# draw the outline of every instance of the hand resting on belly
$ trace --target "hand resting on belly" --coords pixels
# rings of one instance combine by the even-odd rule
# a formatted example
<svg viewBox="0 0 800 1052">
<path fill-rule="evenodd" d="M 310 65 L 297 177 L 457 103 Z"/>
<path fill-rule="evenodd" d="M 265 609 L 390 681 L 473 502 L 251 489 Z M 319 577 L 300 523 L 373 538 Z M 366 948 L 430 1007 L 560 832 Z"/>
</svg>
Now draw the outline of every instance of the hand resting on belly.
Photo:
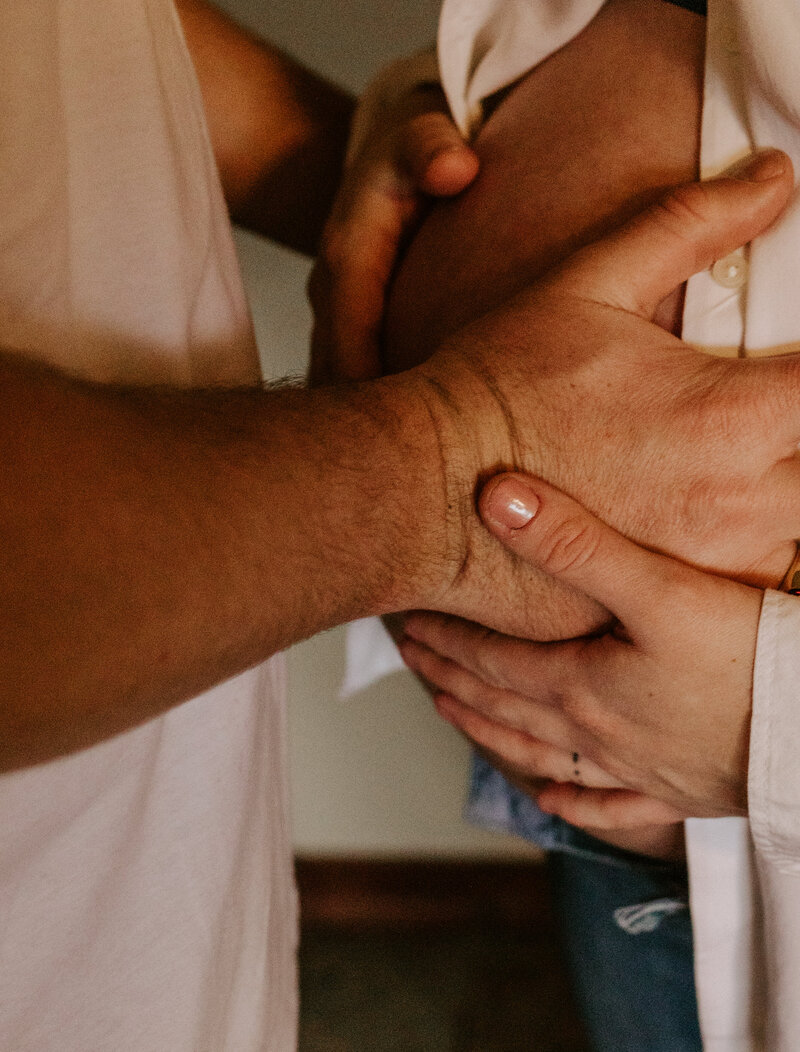
<svg viewBox="0 0 800 1052">
<path fill-rule="evenodd" d="M 518 82 L 498 103 L 475 143 L 482 165 L 477 182 L 458 200 L 436 204 L 410 247 L 395 281 L 386 324 L 385 363 L 388 371 L 398 371 L 423 361 L 449 336 L 515 294 L 582 245 L 597 239 L 672 187 L 695 178 L 698 153 L 705 19 L 660 0 L 611 0 L 581 35 Z M 688 484 L 660 471 L 659 456 L 646 448 L 647 428 L 658 426 L 658 377 L 641 376 L 637 390 L 620 390 L 616 416 L 595 424 L 589 441 L 581 424 L 592 409 L 591 385 L 568 345 L 562 363 L 551 358 L 541 364 L 548 423 L 558 419 L 560 426 L 522 441 L 516 465 L 551 481 L 634 539 L 702 566 L 763 586 L 777 584 L 791 557 L 790 545 L 765 541 L 764 524 L 772 509 L 755 507 L 751 491 L 728 484 L 720 494 L 714 487 L 713 456 L 708 457 L 708 486 L 696 484 L 707 440 L 717 450 L 726 421 L 698 415 L 696 441 L 686 442 Z M 539 575 L 526 584 L 525 635 L 542 639 L 570 637 L 595 629 L 604 617 L 592 603 Z M 660 306 L 657 319 L 666 330 L 679 331 L 682 289 Z M 476 563 L 494 542 L 488 535 L 477 542 Z M 535 345 L 535 332 L 516 335 Z M 651 382 L 654 404 L 648 407 L 646 392 Z"/>
</svg>

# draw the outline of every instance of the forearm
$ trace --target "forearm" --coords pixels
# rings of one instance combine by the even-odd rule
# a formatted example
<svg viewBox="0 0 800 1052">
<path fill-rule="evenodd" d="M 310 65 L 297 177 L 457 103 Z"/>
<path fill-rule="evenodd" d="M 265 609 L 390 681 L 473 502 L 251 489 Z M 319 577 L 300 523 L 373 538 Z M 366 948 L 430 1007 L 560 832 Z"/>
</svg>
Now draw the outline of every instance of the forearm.
<svg viewBox="0 0 800 1052">
<path fill-rule="evenodd" d="M 365 388 L 311 392 L 296 390 L 167 391 L 102 388 L 72 382 L 50 372 L 2 358 L 0 364 L 5 404 L 0 461 L 0 584 L 4 598 L 0 613 L 3 678 L 0 684 L 0 767 L 26 764 L 88 744 L 133 725 L 259 661 L 288 644 L 347 619 L 415 603 L 422 580 L 440 555 L 442 509 L 427 414 L 411 388 L 378 383 Z"/>
<path fill-rule="evenodd" d="M 309 254 L 314 254 L 340 178 L 354 102 L 346 92 L 323 80 L 268 43 L 250 34 L 202 0 L 179 0 L 177 4 L 203 96 L 211 138 L 229 208 L 234 220 L 253 230 Z"/>
</svg>

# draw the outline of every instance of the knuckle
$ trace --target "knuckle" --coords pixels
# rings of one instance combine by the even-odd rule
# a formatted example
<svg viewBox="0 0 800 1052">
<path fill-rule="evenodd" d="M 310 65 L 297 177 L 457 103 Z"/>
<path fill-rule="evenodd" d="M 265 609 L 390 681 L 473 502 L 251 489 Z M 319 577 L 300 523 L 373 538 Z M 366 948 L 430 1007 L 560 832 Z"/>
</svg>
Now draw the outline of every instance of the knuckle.
<svg viewBox="0 0 800 1052">
<path fill-rule="evenodd" d="M 735 398 L 715 396 L 695 400 L 686 417 L 693 421 L 691 448 L 687 442 L 681 468 L 666 485 L 662 483 L 663 499 L 657 520 L 650 512 L 645 521 L 647 536 L 658 537 L 660 546 L 679 556 L 703 559 L 704 553 L 718 551 L 734 531 L 743 529 L 763 490 L 761 466 L 757 454 L 745 439 L 754 433 L 751 416 L 749 423 L 744 420 L 741 406 Z"/>
<path fill-rule="evenodd" d="M 428 111 L 411 118 L 402 131 L 400 157 L 405 175 L 410 177 L 414 184 L 424 176 L 430 164 L 442 151 L 456 146 L 462 143 L 461 137 L 449 117 L 442 112 Z M 412 190 L 417 187 L 413 186 L 408 188 Z"/>
<path fill-rule="evenodd" d="M 409 124 L 409 131 L 411 138 L 424 148 L 434 147 L 443 142 L 448 142 L 459 139 L 458 134 L 449 117 L 444 112 L 432 110 L 416 116 Z"/>
<path fill-rule="evenodd" d="M 410 144 L 427 144 L 437 139 L 446 123 L 443 114 L 433 111 L 420 112 L 410 118 L 406 125 L 406 141 Z"/>
<path fill-rule="evenodd" d="M 687 184 L 673 189 L 654 206 L 651 213 L 653 221 L 660 230 L 673 250 L 678 249 L 686 254 L 685 265 L 693 270 L 697 267 L 703 246 L 711 231 L 709 199 L 707 191 L 699 184 Z"/>
<path fill-rule="evenodd" d="M 770 363 L 769 374 L 761 370 L 761 383 L 748 385 L 748 390 L 757 391 L 757 406 L 762 419 L 768 427 L 779 430 L 779 433 L 785 433 L 786 422 L 795 420 L 797 415 L 798 393 L 800 389 L 800 353 L 785 354 Z M 797 452 L 796 437 L 792 430 L 792 440 L 785 445 L 785 456 L 793 455 Z M 763 361 L 752 363 L 753 367 L 764 366 Z"/>
<path fill-rule="evenodd" d="M 673 232 L 682 232 L 686 227 L 707 226 L 709 222 L 709 197 L 707 189 L 700 183 L 689 183 L 671 189 L 656 206 L 656 213 Z"/>
<path fill-rule="evenodd" d="M 562 710 L 569 721 L 579 730 L 581 734 L 591 740 L 603 740 L 606 728 L 603 716 L 594 694 L 585 688 L 576 687 L 571 690 L 562 692 L 560 703 Z"/>
<path fill-rule="evenodd" d="M 729 361 L 704 361 L 702 370 L 681 406 L 691 424 L 691 431 L 708 449 L 725 453 L 728 465 L 736 460 L 734 451 L 742 448 L 750 437 L 754 428 L 762 423 L 760 407 L 757 400 L 758 384 L 744 385 L 738 383 L 742 370 L 731 371 Z"/>
<path fill-rule="evenodd" d="M 562 685 L 555 700 L 568 721 L 574 728 L 579 738 L 588 743 L 592 743 L 592 758 L 599 766 L 608 771 L 605 760 L 594 753 L 598 747 L 603 749 L 613 741 L 615 732 L 614 719 L 609 708 L 589 682 L 582 677 L 575 676 L 575 681 Z"/>
<path fill-rule="evenodd" d="M 575 515 L 560 520 L 544 533 L 541 539 L 539 549 L 539 565 L 547 574 L 556 575 L 572 572 L 581 569 L 596 555 L 600 545 L 600 531 L 597 525 L 581 516 Z"/>
<path fill-rule="evenodd" d="M 703 549 L 710 536 L 715 532 L 715 522 L 719 523 L 720 507 L 716 499 L 719 495 L 718 486 L 711 480 L 706 478 L 690 482 L 675 495 L 673 532 L 682 539 L 681 543 L 682 549 L 679 553 L 685 557 Z"/>
<path fill-rule="evenodd" d="M 723 486 L 718 480 L 704 477 L 690 482 L 680 493 L 676 501 L 677 514 L 674 526 L 676 536 L 680 538 L 677 553 L 684 558 L 690 557 L 706 562 L 735 537 L 743 537 L 746 533 L 754 511 L 754 489 L 747 478 L 729 478 Z"/>
</svg>

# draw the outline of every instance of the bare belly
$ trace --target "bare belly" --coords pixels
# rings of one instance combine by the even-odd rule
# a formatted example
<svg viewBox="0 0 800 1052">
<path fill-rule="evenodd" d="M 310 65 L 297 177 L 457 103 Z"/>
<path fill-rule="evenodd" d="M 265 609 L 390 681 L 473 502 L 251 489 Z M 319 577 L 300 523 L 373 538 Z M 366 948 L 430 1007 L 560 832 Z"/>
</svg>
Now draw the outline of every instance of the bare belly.
<svg viewBox="0 0 800 1052">
<path fill-rule="evenodd" d="M 704 47 L 705 19 L 660 0 L 610 0 L 589 27 L 578 37 L 523 78 L 507 95 L 484 125 L 475 145 L 481 159 L 481 173 L 473 187 L 458 200 L 436 205 L 414 240 L 396 278 L 387 321 L 385 359 L 389 371 L 404 369 L 427 358 L 443 338 L 500 303 L 578 247 L 601 236 L 671 186 L 694 178 L 697 167 Z M 659 319 L 669 328 L 679 324 L 679 295 L 664 307 Z"/>
</svg>

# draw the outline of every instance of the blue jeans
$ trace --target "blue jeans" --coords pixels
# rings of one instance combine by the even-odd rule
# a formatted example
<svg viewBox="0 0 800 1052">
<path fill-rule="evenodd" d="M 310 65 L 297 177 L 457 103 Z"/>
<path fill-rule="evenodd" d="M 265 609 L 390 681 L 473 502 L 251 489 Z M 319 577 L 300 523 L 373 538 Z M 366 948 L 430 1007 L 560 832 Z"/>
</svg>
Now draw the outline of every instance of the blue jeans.
<svg viewBox="0 0 800 1052">
<path fill-rule="evenodd" d="M 595 1052 L 702 1052 L 694 984 L 691 920 L 688 905 L 688 880 L 685 864 L 659 862 L 613 848 L 541 811 L 480 757 L 475 756 L 466 815 L 469 820 L 486 827 L 515 833 L 548 849 L 557 911 L 578 1005 Z"/>
</svg>

